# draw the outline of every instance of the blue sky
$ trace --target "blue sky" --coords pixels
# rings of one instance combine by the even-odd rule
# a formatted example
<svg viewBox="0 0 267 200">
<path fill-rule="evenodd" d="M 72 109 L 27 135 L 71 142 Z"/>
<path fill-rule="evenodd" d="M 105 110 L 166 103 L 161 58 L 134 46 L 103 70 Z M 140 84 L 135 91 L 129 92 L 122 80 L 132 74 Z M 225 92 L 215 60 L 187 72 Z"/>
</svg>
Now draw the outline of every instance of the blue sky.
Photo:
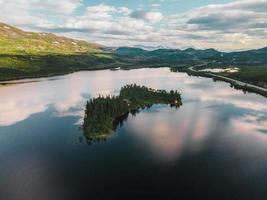
<svg viewBox="0 0 267 200">
<path fill-rule="evenodd" d="M 145 9 L 147 9 L 151 8 L 151 5 L 159 3 L 161 6 L 160 10 L 165 14 L 174 14 L 186 11 L 195 8 L 211 4 L 216 4 L 227 3 L 232 1 L 234 0 L 167 0 L 163 1 L 151 0 L 108 0 L 104 1 L 94 0 L 86 0 L 84 5 L 90 6 L 100 4 L 102 3 L 115 6 L 123 6 L 128 7 L 132 9 L 136 9 L 137 8 L 142 4 L 143 4 Z"/>
<path fill-rule="evenodd" d="M 56 34 L 101 44 L 107 46 L 141 46 L 154 47 L 183 48 L 193 47 L 202 49 L 211 48 L 227 51 L 243 50 L 263 47 L 267 45 L 267 0 L 119 0 L 62 0 L 58 1 L 52 0 L 0 0 L 0 21 L 14 25 L 27 30 L 43 32 L 51 32 Z"/>
</svg>

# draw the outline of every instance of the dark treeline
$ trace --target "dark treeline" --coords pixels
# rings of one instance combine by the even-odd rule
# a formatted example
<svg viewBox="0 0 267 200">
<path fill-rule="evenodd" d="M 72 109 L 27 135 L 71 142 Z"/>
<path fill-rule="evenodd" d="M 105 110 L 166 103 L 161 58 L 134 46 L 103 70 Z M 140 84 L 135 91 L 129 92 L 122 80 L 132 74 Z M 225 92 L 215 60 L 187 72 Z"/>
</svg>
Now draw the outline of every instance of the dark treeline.
<svg viewBox="0 0 267 200">
<path fill-rule="evenodd" d="M 105 97 L 101 96 L 94 98 L 87 102 L 86 107 L 83 128 L 85 135 L 88 140 L 101 139 L 105 139 L 111 132 L 115 127 L 115 123 L 117 123 L 122 116 L 127 116 L 129 112 L 133 112 L 141 108 L 150 107 L 151 105 L 160 103 L 163 104 L 169 104 L 177 107 L 181 105 L 181 95 L 176 91 L 172 91 L 168 92 L 164 90 L 156 90 L 142 86 L 138 86 L 135 84 L 131 85 L 127 85 L 121 88 L 120 95 L 118 96 L 107 96 Z"/>
</svg>

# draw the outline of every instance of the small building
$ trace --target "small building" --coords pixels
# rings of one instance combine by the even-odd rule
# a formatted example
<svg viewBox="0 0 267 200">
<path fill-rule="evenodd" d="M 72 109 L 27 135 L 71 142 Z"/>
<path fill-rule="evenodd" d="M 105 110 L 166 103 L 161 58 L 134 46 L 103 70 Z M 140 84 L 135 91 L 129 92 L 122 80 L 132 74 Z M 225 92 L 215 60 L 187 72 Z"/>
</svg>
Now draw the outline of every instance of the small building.
<svg viewBox="0 0 267 200">
<path fill-rule="evenodd" d="M 131 103 L 131 101 L 127 99 L 123 99 L 123 103 L 124 101 L 129 107 Z"/>
<path fill-rule="evenodd" d="M 180 104 L 180 100 L 179 102 L 176 98 L 174 101 L 173 99 L 170 103 L 171 106 L 179 106 Z"/>
</svg>

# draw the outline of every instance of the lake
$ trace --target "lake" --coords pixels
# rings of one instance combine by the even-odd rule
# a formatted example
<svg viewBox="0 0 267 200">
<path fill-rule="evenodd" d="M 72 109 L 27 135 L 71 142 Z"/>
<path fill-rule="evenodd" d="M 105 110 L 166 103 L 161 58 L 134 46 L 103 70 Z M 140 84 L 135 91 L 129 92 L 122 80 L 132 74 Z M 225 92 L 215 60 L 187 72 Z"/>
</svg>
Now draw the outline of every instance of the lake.
<svg viewBox="0 0 267 200">
<path fill-rule="evenodd" d="M 267 99 L 257 94 L 246 94 L 242 91 L 231 88 L 228 83 L 216 82 L 207 78 L 190 77 L 183 73 L 171 72 L 167 67 L 158 69 L 138 69 L 126 71 L 121 70 L 85 71 L 57 77 L 28 80 L 23 83 L 0 86 L 0 200 L 60 200 L 83 199 L 188 199 L 192 198 L 221 199 L 267 199 Z M 87 100 L 98 95 L 118 94 L 121 86 L 131 83 L 135 83 L 157 89 L 178 90 L 182 93 L 183 105 L 177 109 L 164 105 L 155 105 L 134 115 L 130 115 L 126 121 L 120 126 L 116 130 L 108 140 L 104 142 L 87 143 L 80 128 L 83 119 L 84 107 Z"/>
</svg>

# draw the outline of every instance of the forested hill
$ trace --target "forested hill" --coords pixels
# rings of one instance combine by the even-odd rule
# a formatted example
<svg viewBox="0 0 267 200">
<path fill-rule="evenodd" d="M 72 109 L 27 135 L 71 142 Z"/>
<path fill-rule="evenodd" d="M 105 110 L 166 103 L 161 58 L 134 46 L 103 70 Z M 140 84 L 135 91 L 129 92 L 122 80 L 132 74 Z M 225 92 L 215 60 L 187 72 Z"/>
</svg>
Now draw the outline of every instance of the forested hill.
<svg viewBox="0 0 267 200">
<path fill-rule="evenodd" d="M 207 64 L 220 67 L 221 66 L 233 65 L 239 67 L 246 66 L 267 65 L 267 48 L 252 50 L 236 52 L 221 52 L 214 49 L 208 49 L 200 50 L 191 48 L 183 50 L 177 49 L 160 49 L 152 51 L 142 50 L 144 49 L 125 47 L 117 48 L 114 53 L 119 56 L 123 56 L 133 60 L 139 61 L 141 63 L 152 63 L 150 62 L 159 63 L 163 63 L 173 65 L 193 65 Z"/>
</svg>

